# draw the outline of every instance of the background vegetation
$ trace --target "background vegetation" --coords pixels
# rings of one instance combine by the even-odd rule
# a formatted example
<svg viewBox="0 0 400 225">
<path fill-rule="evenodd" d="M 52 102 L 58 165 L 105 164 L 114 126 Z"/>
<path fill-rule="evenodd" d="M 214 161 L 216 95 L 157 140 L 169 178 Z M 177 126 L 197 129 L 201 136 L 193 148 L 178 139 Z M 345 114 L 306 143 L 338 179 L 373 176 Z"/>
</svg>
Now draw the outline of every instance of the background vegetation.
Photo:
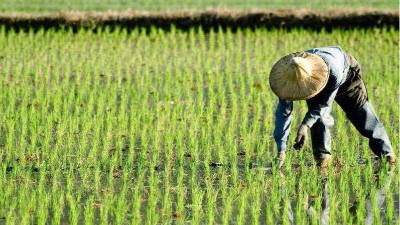
<svg viewBox="0 0 400 225">
<path fill-rule="evenodd" d="M 369 0 L 365 1 L 359 0 L 311 0 L 307 1 L 301 0 L 288 0 L 284 1 L 278 0 L 270 0 L 266 1 L 256 0 L 248 0 L 244 1 L 234 0 L 199 0 L 195 1 L 191 0 L 136 0 L 134 1 L 120 0 L 66 0 L 3 0 L 0 3 L 0 12 L 27 12 L 32 13 L 70 11 L 108 11 L 143 10 L 155 11 L 178 10 L 202 10 L 210 8 L 223 8 L 247 10 L 255 10 L 298 9 L 313 9 L 317 10 L 336 9 L 340 8 L 345 9 L 354 9 L 355 11 L 363 8 L 386 9 L 398 9 L 398 2 L 391 0 Z"/>
</svg>

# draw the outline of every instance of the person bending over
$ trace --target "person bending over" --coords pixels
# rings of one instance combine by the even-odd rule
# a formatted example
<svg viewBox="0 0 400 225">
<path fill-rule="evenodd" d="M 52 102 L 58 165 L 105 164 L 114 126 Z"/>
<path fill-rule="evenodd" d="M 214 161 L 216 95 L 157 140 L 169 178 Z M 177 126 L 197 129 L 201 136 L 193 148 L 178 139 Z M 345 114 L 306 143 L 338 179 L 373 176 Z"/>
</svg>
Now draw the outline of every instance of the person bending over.
<svg viewBox="0 0 400 225">
<path fill-rule="evenodd" d="M 279 99 L 275 114 L 275 126 L 273 135 L 277 145 L 278 153 L 278 167 L 282 166 L 285 158 L 290 127 L 292 121 L 293 101 L 303 100 L 307 102 L 308 110 L 297 130 L 294 148 L 298 150 L 302 148 L 307 139 L 307 133 L 310 128 L 313 155 L 319 167 L 327 167 L 331 161 L 331 136 L 329 130 L 334 125 L 334 120 L 331 114 L 334 99 L 343 110 L 349 120 L 363 137 L 368 138 L 370 147 L 374 154 L 381 158 L 385 156 L 392 165 L 397 160 L 384 127 L 377 117 L 372 106 L 369 102 L 365 84 L 361 77 L 361 67 L 357 60 L 350 54 L 343 51 L 339 45 L 319 48 L 314 48 L 301 52 L 292 53 L 281 58 L 272 68 L 269 79 L 271 89 Z"/>
</svg>

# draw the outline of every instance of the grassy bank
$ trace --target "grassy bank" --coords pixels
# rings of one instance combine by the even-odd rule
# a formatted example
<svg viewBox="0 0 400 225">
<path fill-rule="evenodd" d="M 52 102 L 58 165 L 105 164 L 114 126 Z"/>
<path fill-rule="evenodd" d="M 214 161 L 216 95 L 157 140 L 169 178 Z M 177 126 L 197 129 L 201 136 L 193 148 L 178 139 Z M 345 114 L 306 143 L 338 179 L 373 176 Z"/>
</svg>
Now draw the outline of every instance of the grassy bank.
<svg viewBox="0 0 400 225">
<path fill-rule="evenodd" d="M 45 0 L 4 0 L 0 2 L 0 12 L 27 12 L 32 13 L 54 12 L 77 11 L 124 11 L 128 9 L 133 10 L 158 11 L 193 10 L 203 10 L 213 8 L 225 8 L 241 10 L 255 10 L 300 9 L 325 10 L 335 8 L 360 10 L 365 8 L 376 9 L 398 9 L 398 2 L 389 0 L 383 0 L 379 1 L 371 0 L 366 1 L 356 0 L 345 1 L 343 0 L 336 1 L 332 0 L 311 0 L 307 1 L 301 0 L 290 0 L 286 1 L 276 0 L 263 1 L 259 0 L 250 0 L 246 1 L 232 0 L 204 0 L 200 1 L 186 0 L 138 0 L 134 1 L 116 0 L 109 0 L 105 1 L 99 0 Z"/>
</svg>

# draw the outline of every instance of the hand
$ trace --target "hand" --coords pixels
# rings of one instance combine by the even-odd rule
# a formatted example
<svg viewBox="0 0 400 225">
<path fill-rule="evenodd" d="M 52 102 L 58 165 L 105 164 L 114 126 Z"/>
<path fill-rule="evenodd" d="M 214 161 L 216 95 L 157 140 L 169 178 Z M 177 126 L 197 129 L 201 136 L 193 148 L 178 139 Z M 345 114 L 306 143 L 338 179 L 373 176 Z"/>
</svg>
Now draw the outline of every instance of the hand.
<svg viewBox="0 0 400 225">
<path fill-rule="evenodd" d="M 308 126 L 305 124 L 301 124 L 298 129 L 297 134 L 295 141 L 295 143 L 293 147 L 297 150 L 300 150 L 303 146 L 305 142 L 306 142 L 308 138 L 307 134 Z"/>
</svg>

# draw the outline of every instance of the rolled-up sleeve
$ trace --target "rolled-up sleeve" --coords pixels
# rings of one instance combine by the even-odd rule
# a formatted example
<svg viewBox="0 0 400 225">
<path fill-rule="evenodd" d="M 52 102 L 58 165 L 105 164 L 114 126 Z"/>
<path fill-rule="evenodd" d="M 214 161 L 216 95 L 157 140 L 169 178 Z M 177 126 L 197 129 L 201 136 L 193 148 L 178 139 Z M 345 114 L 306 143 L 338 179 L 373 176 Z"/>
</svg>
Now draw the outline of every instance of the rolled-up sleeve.
<svg viewBox="0 0 400 225">
<path fill-rule="evenodd" d="M 279 101 L 275 114 L 275 127 L 273 135 L 277 145 L 278 151 L 279 152 L 283 150 L 286 150 L 286 145 L 288 138 L 290 130 L 290 126 L 292 121 L 293 102 L 287 100 L 279 99 Z"/>
</svg>

